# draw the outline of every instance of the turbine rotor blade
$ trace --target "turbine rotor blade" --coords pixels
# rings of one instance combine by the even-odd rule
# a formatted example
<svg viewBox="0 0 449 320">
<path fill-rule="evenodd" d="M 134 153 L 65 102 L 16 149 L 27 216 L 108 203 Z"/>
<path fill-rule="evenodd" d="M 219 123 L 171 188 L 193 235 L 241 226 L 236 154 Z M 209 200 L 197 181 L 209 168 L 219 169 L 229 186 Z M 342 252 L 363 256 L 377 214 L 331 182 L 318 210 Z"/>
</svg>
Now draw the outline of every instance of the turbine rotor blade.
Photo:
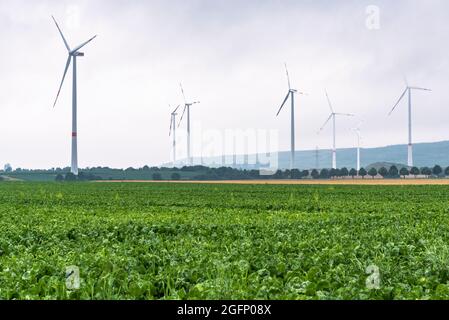
<svg viewBox="0 0 449 320">
<path fill-rule="evenodd" d="M 331 113 L 335 113 L 334 112 L 330 99 L 328 95 L 327 90 L 325 90 L 326 97 L 328 102 L 329 108 L 330 106 Z"/>
<path fill-rule="evenodd" d="M 181 123 L 187 108 L 187 103 L 184 107 L 184 109 L 182 115 L 178 124 L 178 128 L 179 127 Z"/>
<path fill-rule="evenodd" d="M 66 47 L 69 52 L 70 52 L 70 48 L 60 28 L 57 22 L 56 23 L 56 19 L 52 16 L 53 21 L 54 21 L 61 36 Z"/>
<path fill-rule="evenodd" d="M 291 86 L 289 74 L 288 70 L 287 65 L 288 64 L 284 63 L 287 77 L 289 90 L 291 89 Z"/>
<path fill-rule="evenodd" d="M 172 113 L 172 114 L 176 113 L 177 109 L 178 110 L 180 106 L 179 104 Z"/>
<path fill-rule="evenodd" d="M 276 116 L 277 117 L 281 111 L 288 99 L 290 95 L 290 91 L 289 91 L 286 96 L 277 113 Z"/>
<path fill-rule="evenodd" d="M 169 137 L 171 134 L 172 129 L 173 121 L 174 114 L 176 110 L 174 111 L 170 114 L 170 124 Z M 169 103 L 169 108 L 171 108 L 171 106 Z"/>
<path fill-rule="evenodd" d="M 73 54 L 74 53 L 75 53 L 86 45 L 98 36 L 96 35 L 94 36 L 74 49 L 71 51 L 69 52 Z"/>
<path fill-rule="evenodd" d="M 344 116 L 354 117 L 355 115 L 354 114 L 342 113 L 335 113 L 335 115 Z"/>
<path fill-rule="evenodd" d="M 66 74 L 71 62 L 71 57 L 69 54 L 66 64 L 62 79 L 62 80 L 59 87 L 56 98 L 55 99 L 53 107 L 54 108 L 57 102 L 62 86 L 65 79 Z"/>
<path fill-rule="evenodd" d="M 427 91 L 431 91 L 433 90 L 425 88 L 417 87 L 408 87 L 411 89 L 418 90 Z"/>
<path fill-rule="evenodd" d="M 390 116 L 395 109 L 403 98 L 409 89 L 409 87 L 407 87 L 400 97 L 397 102 L 392 109 L 388 115 Z"/>
<path fill-rule="evenodd" d="M 334 117 L 334 113 L 331 113 L 329 117 L 325 122 L 321 128 L 320 128 L 319 132 L 321 132 L 325 127 L 332 117 L 333 115 Z"/>
<path fill-rule="evenodd" d="M 182 83 L 180 83 L 180 86 L 182 94 L 185 104 L 187 103 L 186 100 L 183 88 Z"/>
</svg>

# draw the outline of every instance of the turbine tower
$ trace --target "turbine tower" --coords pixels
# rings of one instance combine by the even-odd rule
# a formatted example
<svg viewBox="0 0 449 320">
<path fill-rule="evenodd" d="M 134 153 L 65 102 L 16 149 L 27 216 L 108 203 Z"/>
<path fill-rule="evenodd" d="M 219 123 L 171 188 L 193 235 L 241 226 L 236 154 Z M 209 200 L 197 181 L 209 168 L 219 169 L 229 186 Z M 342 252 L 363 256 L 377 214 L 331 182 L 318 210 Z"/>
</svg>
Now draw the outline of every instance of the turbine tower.
<svg viewBox="0 0 449 320">
<path fill-rule="evenodd" d="M 353 114 L 339 113 L 335 113 L 328 95 L 327 91 L 325 89 L 325 92 L 330 110 L 331 110 L 331 113 L 329 117 L 325 122 L 323 126 L 319 130 L 320 132 L 324 129 L 328 122 L 332 119 L 333 125 L 333 140 L 332 159 L 332 167 L 333 169 L 337 169 L 336 150 L 336 116 L 346 116 L 351 117 L 355 116 Z"/>
<path fill-rule="evenodd" d="M 181 124 L 183 117 L 187 110 L 187 153 L 188 165 L 193 165 L 191 154 L 191 147 L 190 126 L 190 107 L 195 104 L 199 104 L 201 102 L 197 101 L 188 103 L 185 96 L 183 88 L 181 83 L 180 82 L 180 86 L 182 94 L 184 101 L 184 109 L 180 120 L 178 126 Z"/>
<path fill-rule="evenodd" d="M 180 106 L 178 105 L 175 109 L 171 114 L 170 128 L 169 135 L 173 134 L 173 140 L 172 144 L 173 150 L 173 167 L 176 167 L 176 121 L 177 111 Z"/>
<path fill-rule="evenodd" d="M 413 155 L 412 134 L 412 111 L 411 94 L 412 90 L 432 91 L 431 90 L 431 89 L 422 88 L 418 87 L 413 87 L 409 86 L 407 81 L 405 78 L 406 86 L 406 87 L 404 91 L 397 102 L 392 109 L 388 115 L 390 116 L 395 109 L 407 93 L 408 95 L 408 165 L 409 167 L 413 167 Z"/>
<path fill-rule="evenodd" d="M 73 72 L 72 95 L 72 135 L 71 158 L 71 171 L 74 175 L 78 175 L 78 166 L 77 143 L 77 63 L 77 57 L 83 57 L 84 53 L 78 51 L 86 45 L 96 37 L 96 35 L 80 45 L 71 50 L 60 28 L 54 17 L 52 17 L 61 36 L 65 46 L 68 52 L 68 57 L 62 79 L 61 83 L 58 90 L 57 95 L 55 99 L 53 107 L 55 107 L 69 67 L 73 59 Z"/>
<path fill-rule="evenodd" d="M 354 131 L 357 137 L 357 173 L 360 171 L 361 165 L 361 156 L 360 152 L 361 142 L 360 125 L 360 123 L 357 127 L 350 129 L 353 131 Z"/>
<path fill-rule="evenodd" d="M 288 71 L 287 64 L 285 64 L 285 68 L 287 77 L 288 85 L 288 90 L 287 94 L 278 111 L 276 115 L 276 117 L 278 116 L 289 98 L 291 99 L 291 147 L 290 166 L 290 170 L 294 169 L 295 161 L 295 126 L 294 105 L 295 107 L 294 100 L 294 94 L 297 93 L 304 95 L 304 93 L 291 88 L 291 85 Z"/>
</svg>

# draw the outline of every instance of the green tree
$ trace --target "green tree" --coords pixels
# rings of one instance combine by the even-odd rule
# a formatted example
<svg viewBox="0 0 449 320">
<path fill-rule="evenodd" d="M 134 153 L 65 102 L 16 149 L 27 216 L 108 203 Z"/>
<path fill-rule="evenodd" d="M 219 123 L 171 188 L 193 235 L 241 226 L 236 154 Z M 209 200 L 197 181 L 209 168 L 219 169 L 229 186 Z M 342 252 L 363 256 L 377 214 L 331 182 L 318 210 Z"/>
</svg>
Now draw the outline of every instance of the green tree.
<svg viewBox="0 0 449 320">
<path fill-rule="evenodd" d="M 353 168 L 351 170 L 350 168 L 349 175 L 350 176 L 352 177 L 352 179 L 356 178 L 354 177 L 357 176 L 357 170 Z"/>
<path fill-rule="evenodd" d="M 281 170 L 277 170 L 275 174 L 273 176 L 274 179 L 283 179 L 284 177 L 283 171 Z"/>
<path fill-rule="evenodd" d="M 318 179 L 320 176 L 320 174 L 317 169 L 313 169 L 311 173 L 312 178 L 314 179 Z"/>
<path fill-rule="evenodd" d="M 301 179 L 301 172 L 297 169 L 292 169 L 291 172 L 291 178 L 294 179 Z"/>
<path fill-rule="evenodd" d="M 381 167 L 378 172 L 383 178 L 386 178 L 388 175 L 388 171 L 385 167 Z"/>
<path fill-rule="evenodd" d="M 341 177 L 341 170 L 337 168 L 335 174 L 336 177 Z"/>
<path fill-rule="evenodd" d="M 432 172 L 435 176 L 439 177 L 443 171 L 441 167 L 442 166 L 437 165 L 436 164 L 432 170 Z"/>
<path fill-rule="evenodd" d="M 345 167 L 343 167 L 340 171 L 340 176 L 343 177 L 347 177 L 349 174 L 349 170 Z"/>
<path fill-rule="evenodd" d="M 376 178 L 374 177 L 377 176 L 378 173 L 376 169 L 377 168 L 372 167 L 369 171 L 368 173 L 372 178 L 372 179 Z"/>
<path fill-rule="evenodd" d="M 401 171 L 399 172 L 402 177 L 403 175 L 404 180 L 409 174 L 409 170 L 405 167 L 403 167 L 399 170 Z"/>
<path fill-rule="evenodd" d="M 388 176 L 391 178 L 398 178 L 399 172 L 396 166 L 395 167 L 394 165 L 390 167 Z"/>
<path fill-rule="evenodd" d="M 330 168 L 329 175 L 331 178 L 335 178 L 338 174 L 338 173 L 337 169 L 332 168 L 331 170 Z"/>
<path fill-rule="evenodd" d="M 410 171 L 410 174 L 414 175 L 415 179 L 420 173 L 420 170 L 416 167 L 412 167 Z"/>
<path fill-rule="evenodd" d="M 179 173 L 175 172 L 171 174 L 171 180 L 180 180 L 181 177 Z"/>
<path fill-rule="evenodd" d="M 162 180 L 162 177 L 160 173 L 156 172 L 152 174 L 152 179 L 155 180 Z"/>
<path fill-rule="evenodd" d="M 57 174 L 57 177 L 56 175 L 55 181 L 60 182 L 64 181 L 64 178 L 62 174 Z"/>
<path fill-rule="evenodd" d="M 303 170 L 301 173 L 301 178 L 305 178 L 306 179 L 308 178 L 310 174 L 308 170 Z"/>
<path fill-rule="evenodd" d="M 329 179 L 330 177 L 330 173 L 328 169 L 322 169 L 320 172 L 319 178 L 320 177 L 322 179 Z"/>
<path fill-rule="evenodd" d="M 77 179 L 80 181 L 87 181 L 88 179 L 88 178 L 84 172 L 79 172 Z"/>
<path fill-rule="evenodd" d="M 428 179 L 429 177 L 432 173 L 432 170 L 428 167 L 423 167 L 421 170 L 421 174 L 426 176 Z"/>
<path fill-rule="evenodd" d="M 66 174 L 65 177 L 65 181 L 72 182 L 77 180 L 77 177 L 72 173 L 70 172 Z"/>
<path fill-rule="evenodd" d="M 359 170 L 359 175 L 364 179 L 367 174 L 367 173 L 366 169 L 362 168 Z"/>
</svg>

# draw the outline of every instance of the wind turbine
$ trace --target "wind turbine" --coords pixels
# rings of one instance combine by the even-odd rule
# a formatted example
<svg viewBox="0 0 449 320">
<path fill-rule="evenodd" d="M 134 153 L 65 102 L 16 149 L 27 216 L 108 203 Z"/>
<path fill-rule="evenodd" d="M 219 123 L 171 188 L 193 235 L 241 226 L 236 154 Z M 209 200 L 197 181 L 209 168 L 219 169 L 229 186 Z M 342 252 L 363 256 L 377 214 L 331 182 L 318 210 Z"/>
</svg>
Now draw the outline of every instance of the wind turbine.
<svg viewBox="0 0 449 320">
<path fill-rule="evenodd" d="M 94 39 L 96 35 L 73 49 L 70 49 L 69 45 L 60 28 L 54 17 L 52 17 L 61 36 L 65 46 L 68 52 L 68 57 L 62 79 L 61 83 L 59 87 L 57 95 L 55 99 L 53 107 L 55 107 L 67 72 L 70 65 L 73 59 L 73 72 L 72 95 L 72 135 L 71 158 L 71 171 L 74 175 L 78 175 L 78 166 L 77 143 L 77 75 L 76 69 L 77 65 L 76 63 L 77 57 L 83 57 L 84 53 L 78 51 Z"/>
<path fill-rule="evenodd" d="M 176 113 L 180 106 L 178 105 L 171 114 L 170 128 L 169 135 L 173 134 L 173 165 L 175 168 L 176 164 L 176 119 L 177 113 Z"/>
<path fill-rule="evenodd" d="M 409 167 L 413 167 L 413 155 L 412 134 L 412 113 L 411 94 L 412 90 L 432 91 L 431 90 L 431 89 L 422 88 L 418 87 L 413 87 L 409 86 L 407 81 L 405 78 L 406 87 L 404 91 L 397 102 L 392 109 L 388 115 L 390 116 L 395 109 L 407 93 L 408 95 L 408 165 Z"/>
<path fill-rule="evenodd" d="M 181 83 L 180 82 L 180 86 L 182 94 L 184 101 L 184 109 L 180 120 L 178 126 L 181 124 L 183 117 L 187 110 L 187 152 L 188 164 L 192 166 L 191 150 L 190 125 L 190 107 L 195 104 L 199 104 L 201 102 L 197 101 L 188 103 L 185 96 L 183 88 Z"/>
<path fill-rule="evenodd" d="M 355 116 L 353 114 L 339 113 L 335 113 L 328 95 L 327 91 L 325 89 L 325 92 L 330 110 L 331 110 L 331 113 L 329 117 L 319 131 L 321 132 L 325 127 L 330 120 L 332 119 L 333 125 L 333 139 L 332 160 L 332 167 L 333 169 L 337 169 L 336 153 L 336 116 L 346 116 L 351 117 Z"/>
<path fill-rule="evenodd" d="M 304 95 L 304 93 L 291 88 L 291 85 L 288 70 L 286 62 L 285 64 L 285 68 L 287 77 L 288 85 L 288 90 L 287 94 L 278 111 L 276 115 L 276 117 L 278 116 L 289 98 L 291 99 L 291 147 L 290 166 L 290 170 L 294 169 L 295 159 L 295 126 L 294 105 L 295 107 L 294 100 L 294 94 L 297 93 Z"/>
</svg>

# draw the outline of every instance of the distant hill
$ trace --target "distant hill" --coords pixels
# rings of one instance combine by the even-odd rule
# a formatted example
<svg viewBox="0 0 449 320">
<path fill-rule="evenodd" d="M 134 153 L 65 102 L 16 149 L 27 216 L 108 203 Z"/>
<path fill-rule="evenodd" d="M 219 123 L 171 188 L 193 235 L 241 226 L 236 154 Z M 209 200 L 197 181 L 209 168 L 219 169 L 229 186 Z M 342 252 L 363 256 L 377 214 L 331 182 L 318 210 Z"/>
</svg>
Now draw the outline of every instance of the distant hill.
<svg viewBox="0 0 449 320">
<path fill-rule="evenodd" d="M 366 167 L 372 165 L 377 168 L 378 164 L 383 163 L 388 167 L 393 164 L 397 166 L 406 166 L 407 160 L 407 145 L 394 145 L 390 146 L 371 148 L 365 148 L 361 149 L 361 166 Z M 438 164 L 444 167 L 449 166 L 449 141 L 441 141 L 443 142 L 419 143 L 414 145 L 414 165 L 418 167 L 422 167 L 426 166 L 431 167 Z M 256 155 L 253 154 L 249 155 L 237 155 L 237 165 L 233 166 L 232 156 L 226 155 L 226 166 L 244 169 L 258 169 L 262 165 L 256 165 Z M 310 169 L 316 167 L 316 150 L 296 151 L 296 167 L 299 169 Z M 356 148 L 337 149 L 337 161 L 338 167 L 345 167 L 352 168 L 356 166 Z M 331 165 L 331 150 L 327 149 L 318 151 L 318 168 L 329 168 Z M 278 158 L 279 168 L 286 169 L 290 167 L 290 152 L 282 151 L 277 154 Z M 206 157 L 202 159 L 202 164 L 206 166 L 217 167 L 222 166 L 222 157 Z M 201 164 L 201 159 L 195 157 L 194 164 Z M 172 166 L 170 163 L 163 166 Z M 263 154 L 258 157 L 262 159 Z M 271 155 L 275 157 L 276 153 Z M 182 166 L 181 162 L 178 166 Z"/>
</svg>

